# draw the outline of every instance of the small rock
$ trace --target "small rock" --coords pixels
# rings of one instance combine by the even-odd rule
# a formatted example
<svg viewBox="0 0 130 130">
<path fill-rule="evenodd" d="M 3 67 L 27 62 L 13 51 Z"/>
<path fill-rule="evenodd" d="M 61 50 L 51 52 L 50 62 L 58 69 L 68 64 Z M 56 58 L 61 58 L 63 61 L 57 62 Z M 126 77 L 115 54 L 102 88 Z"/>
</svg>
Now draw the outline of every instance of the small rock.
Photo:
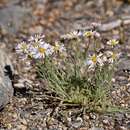
<svg viewBox="0 0 130 130">
<path fill-rule="evenodd" d="M 122 76 L 120 76 L 116 79 L 119 81 L 123 81 L 126 80 L 126 77 Z"/>
<path fill-rule="evenodd" d="M 88 130 L 88 128 L 84 127 L 83 127 L 78 130 Z"/>
<path fill-rule="evenodd" d="M 127 90 L 128 93 L 130 93 L 130 85 Z"/>
<path fill-rule="evenodd" d="M 103 120 L 103 124 L 108 125 L 109 124 L 109 120 L 105 119 Z"/>
<path fill-rule="evenodd" d="M 77 117 L 76 121 L 72 123 L 72 125 L 74 128 L 78 128 L 82 125 L 83 121 L 83 119 L 79 117 Z"/>
<path fill-rule="evenodd" d="M 120 60 L 118 65 L 118 69 L 121 70 L 130 70 L 130 60 L 126 59 L 127 58 L 123 58 L 121 59 Z"/>
<path fill-rule="evenodd" d="M 125 114 L 126 118 L 130 119 L 130 114 L 127 113 Z"/>
<path fill-rule="evenodd" d="M 96 115 L 94 113 L 90 113 L 90 118 L 92 119 L 96 119 Z"/>
<path fill-rule="evenodd" d="M 114 82 L 115 84 L 116 79 L 114 78 L 112 78 L 112 82 Z"/>
<path fill-rule="evenodd" d="M 35 33 L 42 33 L 43 31 L 43 27 L 38 25 L 38 26 L 31 27 L 30 30 L 29 28 L 30 33 L 34 34 Z"/>
<path fill-rule="evenodd" d="M 84 120 L 89 120 L 90 117 L 87 115 L 83 117 L 86 119 Z"/>
<path fill-rule="evenodd" d="M 119 126 L 114 129 L 119 130 L 126 130 L 128 129 L 123 126 Z"/>
<path fill-rule="evenodd" d="M 27 130 L 27 126 L 23 125 L 18 125 L 17 129 L 22 130 Z"/>
<path fill-rule="evenodd" d="M 27 121 L 25 119 L 21 119 L 21 123 L 26 126 L 27 126 Z"/>
<path fill-rule="evenodd" d="M 104 128 L 94 127 L 93 127 L 88 130 L 104 130 Z"/>
<path fill-rule="evenodd" d="M 15 85 L 14 83 L 14 88 L 24 88 L 26 86 L 22 83 L 16 83 Z"/>
<path fill-rule="evenodd" d="M 115 116 L 118 122 L 119 121 L 123 121 L 121 120 L 125 118 L 125 115 L 122 113 L 116 113 Z"/>
<path fill-rule="evenodd" d="M 127 126 L 128 130 L 130 130 L 130 122 L 127 122 Z"/>
</svg>

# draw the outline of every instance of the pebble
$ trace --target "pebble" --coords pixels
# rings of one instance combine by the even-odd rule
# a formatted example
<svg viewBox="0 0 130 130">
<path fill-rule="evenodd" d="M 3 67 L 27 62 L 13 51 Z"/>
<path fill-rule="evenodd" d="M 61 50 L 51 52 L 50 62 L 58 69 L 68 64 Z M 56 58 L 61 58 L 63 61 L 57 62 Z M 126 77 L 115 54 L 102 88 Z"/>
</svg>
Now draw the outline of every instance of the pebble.
<svg viewBox="0 0 130 130">
<path fill-rule="evenodd" d="M 39 33 L 43 33 L 43 27 L 39 25 L 33 27 L 32 26 L 29 30 L 31 34 Z"/>
<path fill-rule="evenodd" d="M 119 126 L 117 130 L 126 130 L 128 129 L 123 126 Z"/>
<path fill-rule="evenodd" d="M 27 130 L 27 126 L 23 125 L 18 125 L 17 128 L 19 130 Z"/>
<path fill-rule="evenodd" d="M 125 114 L 126 118 L 130 119 L 130 114 L 127 113 Z"/>
<path fill-rule="evenodd" d="M 79 117 L 77 117 L 76 121 L 72 123 L 72 125 L 74 128 L 78 128 L 82 125 L 83 121 L 83 119 Z"/>
<path fill-rule="evenodd" d="M 115 113 L 115 116 L 118 121 L 120 121 L 125 118 L 125 115 L 122 113 Z"/>
<path fill-rule="evenodd" d="M 122 107 L 126 107 L 126 104 L 121 104 Z"/>
<path fill-rule="evenodd" d="M 121 90 L 124 91 L 126 91 L 126 86 L 121 86 Z"/>
<path fill-rule="evenodd" d="M 21 118 L 21 122 L 23 125 L 27 125 L 27 121 L 23 118 L 22 120 Z"/>
<path fill-rule="evenodd" d="M 127 90 L 127 92 L 129 92 L 130 94 L 130 85 Z"/>
<path fill-rule="evenodd" d="M 84 127 L 80 128 L 78 129 L 80 130 L 88 130 L 88 128 Z"/>
<path fill-rule="evenodd" d="M 109 125 L 109 120 L 105 119 L 103 120 L 103 124 L 108 125 Z"/>
<path fill-rule="evenodd" d="M 14 88 L 24 88 L 26 86 L 22 83 L 15 83 L 14 86 Z"/>
<path fill-rule="evenodd" d="M 88 130 L 104 130 L 104 128 L 94 127 L 93 127 Z"/>
<path fill-rule="evenodd" d="M 20 102 L 24 105 L 27 103 L 27 99 L 25 98 L 20 98 L 19 101 Z"/>
<path fill-rule="evenodd" d="M 85 120 L 89 120 L 90 117 L 87 115 L 83 118 L 85 118 Z"/>
<path fill-rule="evenodd" d="M 127 122 L 127 126 L 128 130 L 130 130 L 130 122 Z"/>
<path fill-rule="evenodd" d="M 92 113 L 90 113 L 90 118 L 92 119 L 96 119 L 96 115 Z"/>
<path fill-rule="evenodd" d="M 126 77 L 122 76 L 119 76 L 117 80 L 122 81 L 126 80 Z"/>
<path fill-rule="evenodd" d="M 112 82 L 114 82 L 115 84 L 116 79 L 114 78 L 112 78 Z"/>
</svg>

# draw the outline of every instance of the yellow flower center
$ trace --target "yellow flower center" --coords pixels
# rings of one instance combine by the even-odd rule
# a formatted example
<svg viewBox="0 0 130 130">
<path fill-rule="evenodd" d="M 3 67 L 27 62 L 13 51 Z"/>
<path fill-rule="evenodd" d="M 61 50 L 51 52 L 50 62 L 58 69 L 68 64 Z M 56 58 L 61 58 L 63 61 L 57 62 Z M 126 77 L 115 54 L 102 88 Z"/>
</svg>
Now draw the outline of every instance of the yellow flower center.
<svg viewBox="0 0 130 130">
<path fill-rule="evenodd" d="M 83 34 L 87 37 L 91 37 L 92 36 L 92 32 L 90 31 L 88 31 Z"/>
<path fill-rule="evenodd" d="M 60 48 L 60 45 L 58 44 L 56 44 L 54 48 L 57 52 Z"/>
<path fill-rule="evenodd" d="M 112 57 L 113 60 L 115 60 L 117 56 L 116 55 L 114 52 L 111 57 Z"/>
<path fill-rule="evenodd" d="M 43 53 L 41 54 L 45 53 L 46 49 L 44 48 L 39 47 L 39 49 L 38 49 L 40 53 Z"/>
<path fill-rule="evenodd" d="M 95 55 L 94 54 L 91 58 L 91 59 L 93 62 L 94 63 L 98 62 L 97 61 L 97 56 Z"/>
<path fill-rule="evenodd" d="M 112 46 L 114 46 L 118 44 L 118 41 L 114 40 L 112 40 L 111 43 Z"/>
<path fill-rule="evenodd" d="M 26 44 L 22 44 L 21 49 L 25 52 L 27 49 L 27 45 Z"/>
<path fill-rule="evenodd" d="M 25 45 L 24 43 L 22 46 L 22 49 L 26 49 L 27 47 L 26 43 Z"/>
</svg>

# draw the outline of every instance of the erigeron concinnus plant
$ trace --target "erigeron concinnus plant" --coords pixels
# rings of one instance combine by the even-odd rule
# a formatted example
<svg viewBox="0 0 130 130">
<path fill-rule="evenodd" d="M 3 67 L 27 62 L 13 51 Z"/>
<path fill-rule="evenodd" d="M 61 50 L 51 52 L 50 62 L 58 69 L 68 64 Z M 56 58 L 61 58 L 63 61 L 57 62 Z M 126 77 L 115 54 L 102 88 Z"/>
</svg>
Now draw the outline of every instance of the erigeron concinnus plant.
<svg viewBox="0 0 130 130">
<path fill-rule="evenodd" d="M 60 40 L 50 44 L 44 41 L 44 35 L 38 35 L 32 36 L 25 42 L 19 43 L 16 48 L 16 52 L 25 59 L 34 60 L 36 64 L 38 73 L 40 77 L 44 79 L 47 83 L 48 88 L 55 93 L 56 98 L 60 99 L 64 104 L 77 104 L 81 105 L 87 109 L 94 111 L 107 110 L 111 106 L 111 102 L 109 93 L 112 85 L 112 78 L 114 73 L 114 69 L 120 54 L 115 52 L 115 49 L 119 42 L 115 39 L 110 40 L 105 44 L 111 47 L 105 51 L 100 51 L 101 41 L 101 37 L 99 33 L 95 31 L 85 31 L 83 32 L 79 31 L 75 31 L 68 34 L 61 36 Z"/>
</svg>

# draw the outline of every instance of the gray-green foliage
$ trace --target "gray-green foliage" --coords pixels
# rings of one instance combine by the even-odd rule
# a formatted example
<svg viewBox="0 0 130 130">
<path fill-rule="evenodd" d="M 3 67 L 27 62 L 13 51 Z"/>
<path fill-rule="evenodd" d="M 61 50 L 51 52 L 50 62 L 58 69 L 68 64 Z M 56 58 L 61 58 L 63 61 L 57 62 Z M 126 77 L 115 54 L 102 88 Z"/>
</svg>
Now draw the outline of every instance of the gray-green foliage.
<svg viewBox="0 0 130 130">
<path fill-rule="evenodd" d="M 41 78 L 42 78 L 47 81 L 48 85 L 48 86 L 51 90 L 52 91 L 56 93 L 56 94 L 64 104 L 78 104 L 84 106 L 87 110 L 92 111 L 104 111 L 110 107 L 111 105 L 110 95 L 109 95 L 112 84 L 112 82 L 111 82 L 114 72 L 114 65 L 109 65 L 111 64 L 105 63 L 102 68 L 98 63 L 95 67 L 94 71 L 89 71 L 89 69 L 85 64 L 84 53 L 83 53 L 72 48 L 72 50 L 68 52 L 67 56 L 62 62 L 62 67 L 59 66 L 54 64 L 53 59 L 54 58 L 46 57 L 44 63 L 39 63 L 37 67 L 38 67 L 38 72 Z M 75 43 L 75 47 L 76 49 L 76 45 Z"/>
</svg>

